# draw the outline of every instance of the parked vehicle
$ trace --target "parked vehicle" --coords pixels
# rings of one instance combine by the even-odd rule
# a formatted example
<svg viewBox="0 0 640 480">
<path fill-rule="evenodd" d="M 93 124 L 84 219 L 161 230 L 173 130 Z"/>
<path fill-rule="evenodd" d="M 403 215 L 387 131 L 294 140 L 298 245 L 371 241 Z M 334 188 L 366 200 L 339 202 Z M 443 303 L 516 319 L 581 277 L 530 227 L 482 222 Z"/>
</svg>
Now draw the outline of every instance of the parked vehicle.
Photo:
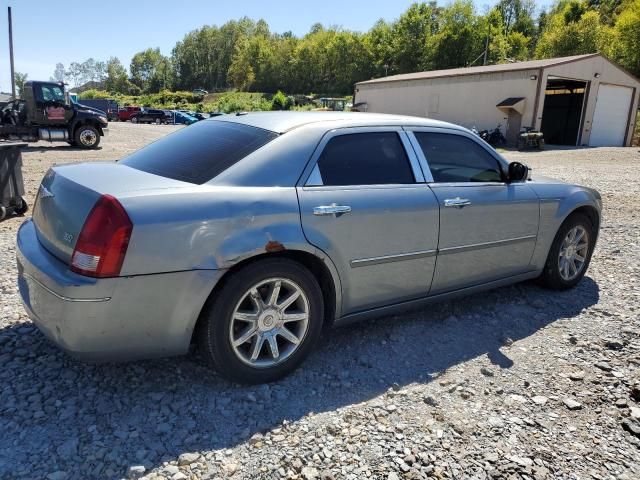
<svg viewBox="0 0 640 480">
<path fill-rule="evenodd" d="M 24 86 L 21 98 L 12 100 L 0 111 L 0 140 L 12 140 L 30 142 L 35 142 L 42 140 L 53 142 L 60 141 L 84 148 L 96 148 L 100 142 L 100 137 L 106 135 L 108 131 L 108 120 L 104 112 L 72 102 L 62 83 L 35 81 L 27 81 Z"/>
<path fill-rule="evenodd" d="M 100 111 L 104 113 L 109 121 L 113 121 L 118 120 L 118 116 L 119 108 L 118 104 L 115 100 L 109 99 L 87 99 L 85 100 L 80 100 L 78 103 L 86 107 L 95 109 Z"/>
<path fill-rule="evenodd" d="M 479 136 L 493 147 L 502 146 L 506 145 L 506 140 L 505 136 L 501 133 L 501 125 L 499 124 L 495 129 L 491 131 L 487 130 L 483 130 L 478 133 Z"/>
<path fill-rule="evenodd" d="M 142 108 L 139 112 L 137 112 L 131 115 L 130 120 L 133 123 L 153 123 L 158 124 L 168 123 L 169 119 L 163 110 Z"/>
<path fill-rule="evenodd" d="M 518 139 L 518 143 L 517 146 L 519 150 L 524 150 L 530 148 L 535 148 L 543 151 L 545 145 L 544 136 L 542 132 L 536 130 L 532 127 L 525 127 L 521 129 Z"/>
<path fill-rule="evenodd" d="M 192 92 L 193 94 L 198 95 L 207 95 L 209 92 L 206 90 L 199 88 L 192 90 Z"/>
<path fill-rule="evenodd" d="M 296 369 L 316 344 L 324 327 L 385 314 L 533 278 L 556 290 L 575 287 L 587 271 L 599 230 L 602 201 L 596 190 L 545 178 L 530 178 L 530 169 L 518 162 L 507 163 L 496 151 L 464 128 L 427 119 L 378 114 L 295 112 L 262 112 L 225 116 L 199 122 L 151 144 L 116 163 L 92 163 L 55 166 L 44 177 L 33 214 L 18 230 L 17 246 L 19 291 L 30 317 L 53 343 L 83 359 L 112 360 L 184 354 L 195 341 L 203 354 L 222 375 L 234 381 L 250 383 L 274 381 Z"/>
<path fill-rule="evenodd" d="M 195 123 L 199 120 L 198 119 L 188 114 L 181 111 L 178 111 L 174 112 L 175 119 L 174 123 L 179 124 L 191 125 L 191 124 Z"/>
<path fill-rule="evenodd" d="M 133 115 L 141 111 L 142 109 L 141 107 L 135 106 L 125 106 L 127 107 L 120 108 L 118 114 L 119 120 L 124 122 L 125 121 L 129 121 Z"/>
</svg>

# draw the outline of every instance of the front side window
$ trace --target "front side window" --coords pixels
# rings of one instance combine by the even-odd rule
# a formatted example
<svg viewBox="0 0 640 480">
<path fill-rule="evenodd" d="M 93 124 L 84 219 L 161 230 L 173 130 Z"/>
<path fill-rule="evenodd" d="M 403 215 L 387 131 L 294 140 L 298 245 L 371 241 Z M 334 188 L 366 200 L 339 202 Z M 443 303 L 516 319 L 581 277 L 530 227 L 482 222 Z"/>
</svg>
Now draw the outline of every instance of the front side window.
<svg viewBox="0 0 640 480">
<path fill-rule="evenodd" d="M 203 121 L 171 134 L 143 148 L 124 158 L 120 163 L 139 170 L 173 179 L 196 184 L 203 184 L 214 178 L 225 170 L 278 136 L 274 132 L 242 124 L 222 121 Z"/>
<path fill-rule="evenodd" d="M 459 182 L 503 182 L 503 176 L 498 161 L 483 148 L 472 140 L 461 135 L 437 133 L 414 132 L 429 165 L 434 181 L 442 183 Z"/>
<path fill-rule="evenodd" d="M 55 102 L 64 103 L 65 99 L 64 94 L 61 88 L 56 86 L 41 85 L 41 100 L 45 102 Z"/>
<path fill-rule="evenodd" d="M 398 134 L 394 132 L 372 132 L 336 136 L 327 143 L 318 161 L 317 168 L 320 178 L 313 174 L 314 179 L 310 179 L 310 184 L 319 184 L 331 186 L 375 185 L 394 184 L 414 184 L 415 180 L 410 163 Z"/>
</svg>

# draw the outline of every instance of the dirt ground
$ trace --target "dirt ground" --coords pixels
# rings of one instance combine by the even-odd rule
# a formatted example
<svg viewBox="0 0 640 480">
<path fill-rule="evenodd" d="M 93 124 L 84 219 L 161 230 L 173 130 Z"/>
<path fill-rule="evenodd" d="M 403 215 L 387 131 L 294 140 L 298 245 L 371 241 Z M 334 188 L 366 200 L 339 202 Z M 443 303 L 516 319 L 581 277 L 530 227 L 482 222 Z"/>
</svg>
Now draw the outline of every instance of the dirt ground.
<svg viewBox="0 0 640 480">
<path fill-rule="evenodd" d="M 195 479 L 205 478 L 298 479 L 524 479 L 609 479 L 632 480 L 640 478 L 640 152 L 640 148 L 551 149 L 541 152 L 505 152 L 504 157 L 531 165 L 534 172 L 599 189 L 605 204 L 601 234 L 588 274 L 574 291 L 550 292 L 528 282 L 417 311 L 330 331 L 314 354 L 294 375 L 270 385 L 241 387 L 222 381 L 193 356 L 116 365 L 92 365 L 75 361 L 51 345 L 27 319 L 16 288 L 15 237 L 22 218 L 11 218 L 0 224 L 0 478 L 61 480 L 98 478 Z M 99 150 L 88 151 L 40 143 L 28 147 L 23 154 L 27 198 L 32 205 L 40 180 L 51 165 L 70 162 L 114 160 L 180 127 L 113 123 Z"/>
</svg>

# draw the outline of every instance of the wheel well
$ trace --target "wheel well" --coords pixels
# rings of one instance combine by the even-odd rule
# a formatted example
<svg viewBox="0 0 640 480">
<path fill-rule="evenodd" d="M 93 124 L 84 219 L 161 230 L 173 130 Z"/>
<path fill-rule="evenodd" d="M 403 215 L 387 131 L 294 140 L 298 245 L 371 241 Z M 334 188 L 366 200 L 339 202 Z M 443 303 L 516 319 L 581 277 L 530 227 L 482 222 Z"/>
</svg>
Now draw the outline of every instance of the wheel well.
<svg viewBox="0 0 640 480">
<path fill-rule="evenodd" d="M 91 119 L 87 119 L 85 120 L 79 121 L 74 127 L 72 136 L 74 136 L 75 138 L 76 131 L 81 127 L 85 125 L 89 125 L 97 129 L 99 134 L 103 135 L 102 129 L 100 125 L 97 121 Z"/>
<path fill-rule="evenodd" d="M 587 216 L 591 222 L 594 228 L 594 234 L 597 236 L 599 230 L 600 222 L 600 217 L 598 212 L 596 208 L 591 206 L 582 206 L 572 211 L 568 218 L 575 214 L 579 213 Z"/>
<path fill-rule="evenodd" d="M 310 253 L 297 250 L 286 250 L 280 252 L 266 253 L 246 259 L 231 267 L 217 283 L 209 296 L 202 309 L 192 333 L 192 343 L 194 342 L 196 333 L 201 323 L 202 317 L 202 311 L 204 311 L 207 305 L 215 296 L 232 274 L 251 264 L 265 259 L 280 258 L 287 258 L 297 262 L 304 266 L 314 275 L 320 286 L 323 295 L 324 307 L 324 324 L 325 328 L 330 327 L 333 323 L 335 319 L 336 305 L 336 287 L 334 283 L 333 278 L 328 268 L 322 260 Z"/>
</svg>

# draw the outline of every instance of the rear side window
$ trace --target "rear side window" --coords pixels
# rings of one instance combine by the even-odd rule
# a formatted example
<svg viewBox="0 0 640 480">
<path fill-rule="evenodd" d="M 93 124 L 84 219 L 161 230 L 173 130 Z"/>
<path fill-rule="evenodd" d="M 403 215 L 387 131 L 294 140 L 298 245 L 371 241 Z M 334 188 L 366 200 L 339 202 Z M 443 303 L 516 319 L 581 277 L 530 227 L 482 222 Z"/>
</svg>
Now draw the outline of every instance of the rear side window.
<svg viewBox="0 0 640 480">
<path fill-rule="evenodd" d="M 498 161 L 483 148 L 472 140 L 462 136 L 453 134 L 414 132 L 426 158 L 435 182 L 447 183 L 452 182 L 503 182 L 501 170 Z"/>
<path fill-rule="evenodd" d="M 130 167 L 150 173 L 173 179 L 196 184 L 205 183 L 276 137 L 276 133 L 247 125 L 218 121 L 203 121 L 190 126 L 157 141 L 124 158 L 121 163 Z"/>
<path fill-rule="evenodd" d="M 410 164 L 403 146 L 396 132 L 376 132 L 342 135 L 332 138 L 326 145 L 318 161 L 318 166 L 322 185 L 338 186 L 361 185 L 399 184 L 409 184 L 416 183 Z"/>
</svg>

